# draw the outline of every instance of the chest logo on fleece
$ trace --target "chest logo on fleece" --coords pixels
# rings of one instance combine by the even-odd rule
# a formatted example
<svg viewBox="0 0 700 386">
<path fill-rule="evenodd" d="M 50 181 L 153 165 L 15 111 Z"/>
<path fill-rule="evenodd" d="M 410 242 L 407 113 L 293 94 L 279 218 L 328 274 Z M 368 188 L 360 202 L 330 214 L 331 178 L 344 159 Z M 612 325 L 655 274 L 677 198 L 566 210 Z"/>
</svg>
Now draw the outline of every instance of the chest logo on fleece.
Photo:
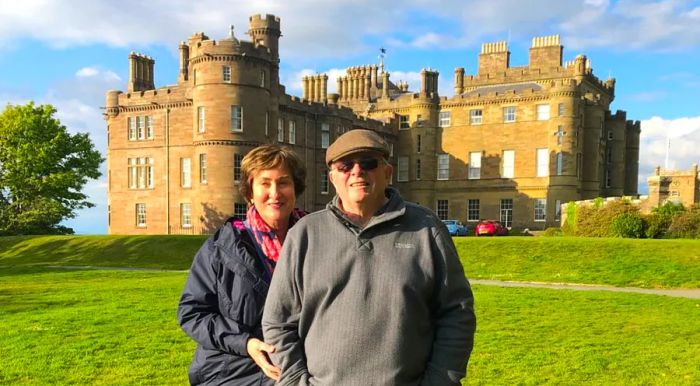
<svg viewBox="0 0 700 386">
<path fill-rule="evenodd" d="M 396 242 L 395 244 L 394 242 L 394 247 L 398 249 L 410 249 L 414 248 L 414 244 L 408 243 L 404 243 Z"/>
</svg>

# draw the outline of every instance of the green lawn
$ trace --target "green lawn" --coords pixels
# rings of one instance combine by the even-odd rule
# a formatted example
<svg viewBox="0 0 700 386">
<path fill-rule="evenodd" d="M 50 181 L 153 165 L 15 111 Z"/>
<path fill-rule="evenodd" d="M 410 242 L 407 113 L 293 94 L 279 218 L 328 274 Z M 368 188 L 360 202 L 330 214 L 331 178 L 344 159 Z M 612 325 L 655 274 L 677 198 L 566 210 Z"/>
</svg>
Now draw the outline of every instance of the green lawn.
<svg viewBox="0 0 700 386">
<path fill-rule="evenodd" d="M 156 272 L 9 268 L 0 271 L 0 320 L 4 321 L 0 334 L 0 355 L 4 362 L 0 370 L 0 384 L 187 384 L 186 372 L 195 345 L 180 330 L 175 317 L 176 303 L 186 275 L 182 272 Z M 469 368 L 469 385 L 542 384 L 600 384 L 697 385 L 700 381 L 700 304 L 695 300 L 636 294 L 474 286 L 478 324 L 475 349 Z"/>
<path fill-rule="evenodd" d="M 51 266 L 136 267 L 175 270 L 187 269 L 194 254 L 205 238 L 201 236 L 53 236 L 49 237 L 0 237 L 0 359 L 0 384 L 184 384 L 194 345 L 181 331 L 176 321 L 176 306 L 186 272 L 60 269 Z M 469 368 L 469 385 L 534 384 L 591 384 L 700 385 L 700 304 L 698 300 L 639 294 L 522 288 L 505 288 L 474 285 L 478 323 L 475 350 Z M 700 287 L 700 240 L 639 240 L 519 237 L 454 239 L 469 278 L 566 282 L 647 287 Z"/>
<path fill-rule="evenodd" d="M 700 240 L 651 240 L 603 238 L 553 237 L 505 237 L 491 238 L 463 237 L 454 239 L 467 276 L 471 278 L 503 280 L 578 283 L 649 288 L 700 288 Z"/>
</svg>

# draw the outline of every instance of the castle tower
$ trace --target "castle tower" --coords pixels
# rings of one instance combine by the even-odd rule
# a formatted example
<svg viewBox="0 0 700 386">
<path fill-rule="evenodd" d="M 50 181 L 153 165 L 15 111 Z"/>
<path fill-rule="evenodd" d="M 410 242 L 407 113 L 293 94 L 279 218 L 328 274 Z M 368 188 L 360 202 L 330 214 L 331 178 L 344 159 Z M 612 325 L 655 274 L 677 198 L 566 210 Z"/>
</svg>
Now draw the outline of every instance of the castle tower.
<svg viewBox="0 0 700 386">
<path fill-rule="evenodd" d="M 455 69 L 454 90 L 455 95 L 459 95 L 463 93 L 464 89 L 463 85 L 464 79 L 465 69 L 460 67 L 459 67 Z"/>
<path fill-rule="evenodd" d="M 269 48 L 272 59 L 278 61 L 279 59 L 279 37 L 281 37 L 280 18 L 273 15 L 266 15 L 263 17 L 260 15 L 254 15 L 249 18 L 249 28 L 248 33 L 251 37 L 255 46 L 263 46 Z"/>
</svg>

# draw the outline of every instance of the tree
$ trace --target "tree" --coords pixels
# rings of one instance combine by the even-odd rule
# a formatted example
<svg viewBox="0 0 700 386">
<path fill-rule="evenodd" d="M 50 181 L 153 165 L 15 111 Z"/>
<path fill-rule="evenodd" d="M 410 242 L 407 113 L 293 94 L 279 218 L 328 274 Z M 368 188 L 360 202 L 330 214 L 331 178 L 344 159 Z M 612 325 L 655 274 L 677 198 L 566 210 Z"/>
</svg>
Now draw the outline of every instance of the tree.
<svg viewBox="0 0 700 386">
<path fill-rule="evenodd" d="M 96 150 L 87 133 L 70 134 L 57 118 L 53 117 L 57 110 L 51 105 L 36 105 L 32 102 L 22 106 L 8 105 L 0 115 L 0 234 L 58 234 L 73 233 L 72 229 L 58 225 L 62 220 L 75 217 L 76 210 L 94 206 L 81 191 L 88 179 L 97 179 L 101 174 L 98 169 L 103 159 L 100 153 Z"/>
</svg>

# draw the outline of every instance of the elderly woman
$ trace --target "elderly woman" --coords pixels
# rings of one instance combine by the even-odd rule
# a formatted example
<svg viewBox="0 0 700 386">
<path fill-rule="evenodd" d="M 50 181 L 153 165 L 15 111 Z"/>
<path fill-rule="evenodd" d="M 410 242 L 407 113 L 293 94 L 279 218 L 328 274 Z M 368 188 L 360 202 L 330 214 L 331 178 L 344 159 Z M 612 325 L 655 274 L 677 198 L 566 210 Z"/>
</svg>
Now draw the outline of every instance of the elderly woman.
<svg viewBox="0 0 700 386">
<path fill-rule="evenodd" d="M 267 353 L 274 351 L 273 347 L 262 342 L 261 322 L 262 312 L 269 285 L 280 250 L 288 230 L 304 213 L 295 208 L 295 200 L 305 189 L 305 169 L 301 160 L 291 149 L 274 145 L 264 145 L 254 149 L 243 158 L 241 168 L 242 176 L 240 190 L 250 204 L 245 220 L 229 219 L 200 249 L 195 257 L 179 303 L 178 320 L 183 330 L 198 343 L 189 372 L 190 384 L 223 385 L 272 385 L 279 376 L 279 370 L 270 363 Z"/>
</svg>

